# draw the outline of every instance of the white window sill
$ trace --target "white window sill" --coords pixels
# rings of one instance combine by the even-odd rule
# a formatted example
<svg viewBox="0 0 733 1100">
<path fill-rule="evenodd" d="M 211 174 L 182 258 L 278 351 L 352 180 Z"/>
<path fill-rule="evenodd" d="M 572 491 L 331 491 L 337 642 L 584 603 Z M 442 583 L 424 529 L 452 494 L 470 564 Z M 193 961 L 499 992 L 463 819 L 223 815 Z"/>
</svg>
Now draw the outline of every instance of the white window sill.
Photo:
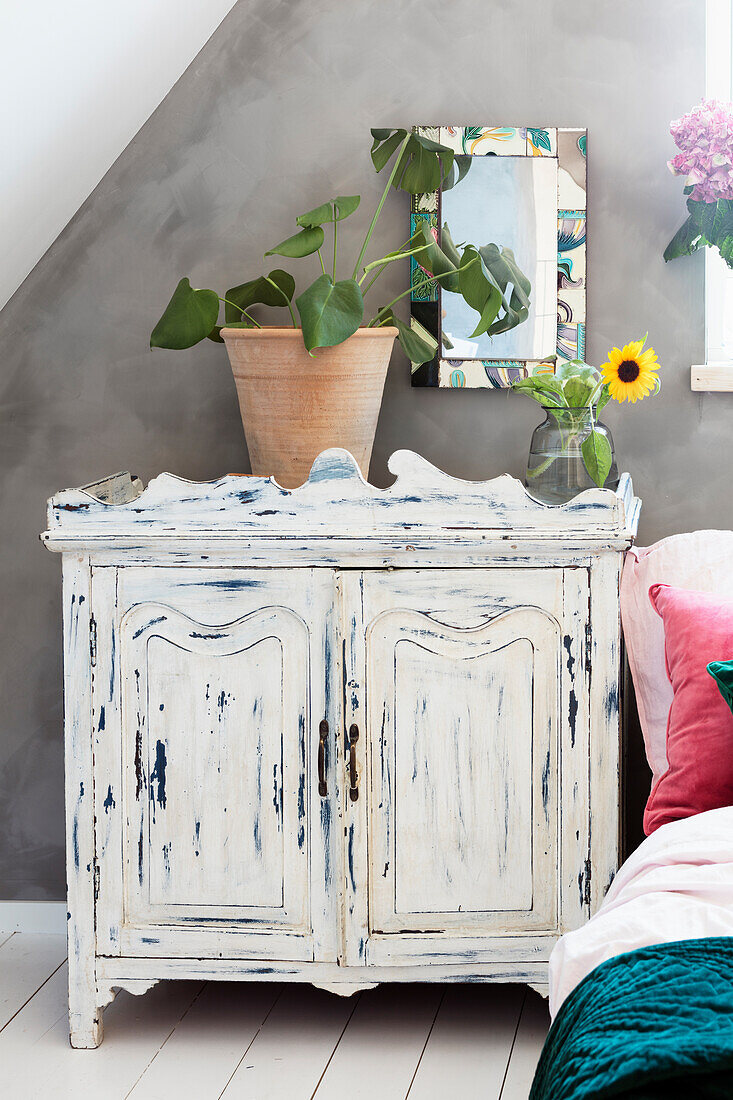
<svg viewBox="0 0 733 1100">
<path fill-rule="evenodd" d="M 733 392 L 733 362 L 714 362 L 691 366 L 691 390 L 696 391 L 706 391 Z"/>
</svg>

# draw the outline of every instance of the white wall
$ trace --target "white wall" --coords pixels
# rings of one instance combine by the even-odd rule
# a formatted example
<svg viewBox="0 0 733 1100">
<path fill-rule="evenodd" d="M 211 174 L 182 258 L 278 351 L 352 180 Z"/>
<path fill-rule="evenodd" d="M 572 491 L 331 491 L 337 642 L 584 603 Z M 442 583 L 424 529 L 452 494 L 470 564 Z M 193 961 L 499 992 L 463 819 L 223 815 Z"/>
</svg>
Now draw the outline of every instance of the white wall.
<svg viewBox="0 0 733 1100">
<path fill-rule="evenodd" d="M 3 155 L 0 161 L 0 242 L 0 309 L 10 297 L 155 108 L 159 104 L 231 8 L 235 0 L 126 0 L 0 0 L 0 102 L 2 106 Z"/>
</svg>

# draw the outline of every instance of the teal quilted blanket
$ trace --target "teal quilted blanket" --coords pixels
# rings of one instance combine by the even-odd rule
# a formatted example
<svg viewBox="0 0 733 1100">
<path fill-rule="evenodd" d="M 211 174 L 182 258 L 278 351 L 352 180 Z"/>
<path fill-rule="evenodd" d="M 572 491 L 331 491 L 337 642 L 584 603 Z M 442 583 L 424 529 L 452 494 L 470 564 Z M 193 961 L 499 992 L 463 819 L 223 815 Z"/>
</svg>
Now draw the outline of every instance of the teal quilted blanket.
<svg viewBox="0 0 733 1100">
<path fill-rule="evenodd" d="M 605 1097 L 626 1097 L 638 1100 L 671 1100 L 677 1096 L 697 1100 L 733 1098 L 733 938 L 722 937 L 690 940 L 647 947 L 615 957 L 597 967 L 573 991 L 560 1008 L 544 1046 L 530 1094 L 530 1100 L 601 1100 Z"/>
</svg>

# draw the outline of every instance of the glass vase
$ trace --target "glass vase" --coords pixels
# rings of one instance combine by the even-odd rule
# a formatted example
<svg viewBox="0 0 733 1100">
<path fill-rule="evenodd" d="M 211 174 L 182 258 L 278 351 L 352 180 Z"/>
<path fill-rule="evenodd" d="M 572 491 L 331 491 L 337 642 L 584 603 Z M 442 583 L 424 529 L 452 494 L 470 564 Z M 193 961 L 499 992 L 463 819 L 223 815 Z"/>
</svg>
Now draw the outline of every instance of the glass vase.
<svg viewBox="0 0 733 1100">
<path fill-rule="evenodd" d="M 613 489 L 618 486 L 619 477 L 612 436 L 608 427 L 596 419 L 596 409 L 589 407 L 567 408 L 545 408 L 545 420 L 535 428 L 531 441 L 525 483 L 530 494 L 539 501 L 549 504 L 563 504 L 581 492 L 597 486 L 585 467 L 581 447 L 593 428 L 607 439 L 611 449 L 612 463 L 603 487 Z"/>
</svg>

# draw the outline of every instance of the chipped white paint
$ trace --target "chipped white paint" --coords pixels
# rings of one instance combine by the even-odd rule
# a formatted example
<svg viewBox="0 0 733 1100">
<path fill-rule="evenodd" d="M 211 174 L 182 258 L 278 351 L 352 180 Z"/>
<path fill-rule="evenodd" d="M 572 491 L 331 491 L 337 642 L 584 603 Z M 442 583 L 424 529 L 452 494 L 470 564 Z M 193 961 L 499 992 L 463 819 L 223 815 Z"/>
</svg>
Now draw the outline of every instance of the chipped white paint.
<svg viewBox="0 0 733 1100">
<path fill-rule="evenodd" d="M 81 553 L 65 555 L 63 560 L 64 710 L 65 734 L 66 846 L 68 922 L 69 1017 L 74 1046 L 94 1048 L 103 1040 L 102 1017 L 97 1004 L 95 921 L 95 896 L 96 862 L 95 856 L 93 735 L 92 731 L 93 629 L 89 558 Z"/>
<path fill-rule="evenodd" d="M 199 485 L 163 474 L 145 488 L 125 474 L 51 499 L 46 545 L 64 552 L 71 1033 L 74 1046 L 93 1046 L 101 1040 L 101 1009 L 118 986 L 139 992 L 165 977 L 308 980 L 344 995 L 382 981 L 516 980 L 545 988 L 546 961 L 558 934 L 581 923 L 598 904 L 618 861 L 619 663 L 618 580 L 621 554 L 634 538 L 639 505 L 625 476 L 618 493 L 592 489 L 559 509 L 540 505 L 511 477 L 473 484 L 450 478 L 407 451 L 390 460 L 398 480 L 386 491 L 367 485 L 346 451 L 321 454 L 306 485 L 288 492 L 269 479 L 230 477 Z"/>
<path fill-rule="evenodd" d="M 448 627 L 426 612 L 396 608 L 374 618 L 367 613 L 368 750 L 371 755 L 370 857 L 371 885 L 370 924 L 375 933 L 393 934 L 393 961 L 399 962 L 405 932 L 441 932 L 441 952 L 461 952 L 461 937 L 470 933 L 552 927 L 556 912 L 556 861 L 558 679 L 559 625 L 538 608 L 521 606 L 525 593 L 515 589 L 516 606 L 475 627 Z M 466 593 L 479 596 L 482 586 L 497 582 L 480 570 L 465 580 Z M 429 605 L 430 591 L 415 577 L 415 602 Z M 447 578 L 435 577 L 436 587 Z"/>
<path fill-rule="evenodd" d="M 397 480 L 387 490 L 367 484 L 348 452 L 330 449 L 316 459 L 308 482 L 293 491 L 280 487 L 274 479 L 229 475 L 212 482 L 194 483 L 166 473 L 152 480 L 145 489 L 127 473 L 104 479 L 102 493 L 93 485 L 60 493 L 49 502 L 47 542 L 78 541 L 86 545 L 110 537 L 146 538 L 201 535 L 232 538 L 256 534 L 280 537 L 375 537 L 384 533 L 444 534 L 459 528 L 488 532 L 529 533 L 536 536 L 598 538 L 604 535 L 618 539 L 634 532 L 638 505 L 628 475 L 623 476 L 617 494 L 603 489 L 588 489 L 566 505 L 547 507 L 534 500 L 518 480 L 506 474 L 487 482 L 466 482 L 446 475 L 411 451 L 396 451 L 387 464 Z"/>
</svg>

